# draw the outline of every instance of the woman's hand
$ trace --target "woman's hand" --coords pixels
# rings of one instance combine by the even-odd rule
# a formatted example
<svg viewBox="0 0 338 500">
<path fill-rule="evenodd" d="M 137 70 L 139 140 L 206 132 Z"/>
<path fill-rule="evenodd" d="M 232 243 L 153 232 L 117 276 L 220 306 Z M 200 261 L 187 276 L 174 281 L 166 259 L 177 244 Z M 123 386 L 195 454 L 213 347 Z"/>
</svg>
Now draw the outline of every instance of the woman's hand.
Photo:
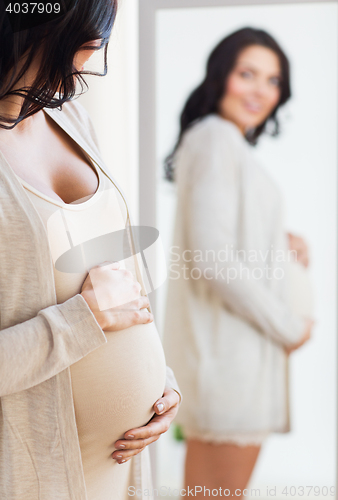
<svg viewBox="0 0 338 500">
<path fill-rule="evenodd" d="M 285 350 L 288 355 L 299 348 L 300 347 L 311 338 L 311 334 L 312 328 L 314 324 L 314 321 L 310 319 L 306 319 L 306 325 L 305 330 L 303 336 L 300 341 L 296 344 L 295 344 L 290 347 L 285 348 Z"/>
<path fill-rule="evenodd" d="M 290 233 L 287 234 L 288 237 L 289 243 L 289 249 L 292 251 L 296 251 L 297 255 L 297 262 L 301 263 L 304 267 L 308 267 L 309 263 L 308 247 L 303 238 L 300 237 Z"/>
<path fill-rule="evenodd" d="M 149 444 L 159 439 L 160 436 L 168 430 L 172 421 L 176 415 L 179 407 L 180 397 L 176 391 L 170 388 L 166 388 L 164 392 L 163 397 L 156 401 L 154 405 L 154 409 L 156 413 L 147 425 L 127 431 L 124 435 L 125 439 L 121 439 L 115 442 L 114 446 L 118 449 L 113 452 L 112 456 L 119 464 L 127 461 L 133 456 L 138 454 Z"/>
<path fill-rule="evenodd" d="M 86 301 L 94 315 L 102 330 L 111 331 L 115 331 L 122 330 L 137 324 L 149 323 L 153 321 L 153 315 L 144 308 L 149 307 L 149 300 L 147 296 L 140 296 L 141 284 L 135 281 L 131 272 L 127 270 L 119 270 L 120 265 L 118 261 L 113 263 L 105 263 L 93 267 L 84 282 L 81 290 L 81 294 Z M 97 296 L 104 298 L 105 303 L 109 304 L 109 308 L 102 310 L 98 306 Z M 93 285 L 92 281 L 94 281 L 95 291 Z"/>
</svg>

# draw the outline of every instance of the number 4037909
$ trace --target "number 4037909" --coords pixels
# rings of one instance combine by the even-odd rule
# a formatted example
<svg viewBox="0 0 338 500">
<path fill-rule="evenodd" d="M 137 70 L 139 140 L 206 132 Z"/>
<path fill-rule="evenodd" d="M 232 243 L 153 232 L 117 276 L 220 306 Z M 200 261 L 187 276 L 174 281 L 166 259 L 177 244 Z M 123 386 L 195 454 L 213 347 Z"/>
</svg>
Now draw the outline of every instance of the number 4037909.
<svg viewBox="0 0 338 500">
<path fill-rule="evenodd" d="M 13 14 L 38 14 L 36 13 L 45 14 L 59 14 L 61 11 L 61 3 L 41 3 L 43 2 L 36 3 L 30 2 L 32 3 L 17 3 L 19 2 L 14 3 L 10 2 L 6 8 L 6 12 Z"/>
<path fill-rule="evenodd" d="M 282 491 L 282 495 L 289 496 L 305 496 L 309 497 L 318 496 L 334 496 L 336 492 L 335 486 L 328 487 L 326 486 L 291 486 L 289 487 L 285 487 Z"/>
</svg>

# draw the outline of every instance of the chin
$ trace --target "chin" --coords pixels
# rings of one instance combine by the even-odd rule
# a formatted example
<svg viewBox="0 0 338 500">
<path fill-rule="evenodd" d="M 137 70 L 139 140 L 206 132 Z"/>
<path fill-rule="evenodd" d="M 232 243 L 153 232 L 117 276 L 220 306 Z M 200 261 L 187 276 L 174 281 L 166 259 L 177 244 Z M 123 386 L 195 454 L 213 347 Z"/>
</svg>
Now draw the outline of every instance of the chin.
<svg viewBox="0 0 338 500">
<path fill-rule="evenodd" d="M 252 113 L 245 112 L 242 116 L 242 120 L 240 120 L 244 127 L 249 128 L 256 128 L 260 125 L 265 121 L 267 117 L 265 115 L 263 116 L 260 114 L 259 116 Z"/>
</svg>

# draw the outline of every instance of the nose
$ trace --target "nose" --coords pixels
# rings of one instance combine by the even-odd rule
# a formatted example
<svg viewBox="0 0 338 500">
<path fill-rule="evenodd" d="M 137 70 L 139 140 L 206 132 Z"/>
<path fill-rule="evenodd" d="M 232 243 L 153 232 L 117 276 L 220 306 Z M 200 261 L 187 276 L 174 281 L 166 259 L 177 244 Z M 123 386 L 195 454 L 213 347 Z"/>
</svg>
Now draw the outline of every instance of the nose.
<svg viewBox="0 0 338 500">
<path fill-rule="evenodd" d="M 258 96 L 263 97 L 269 94 L 270 90 L 269 84 L 263 79 L 257 79 L 255 83 L 254 93 Z"/>
</svg>

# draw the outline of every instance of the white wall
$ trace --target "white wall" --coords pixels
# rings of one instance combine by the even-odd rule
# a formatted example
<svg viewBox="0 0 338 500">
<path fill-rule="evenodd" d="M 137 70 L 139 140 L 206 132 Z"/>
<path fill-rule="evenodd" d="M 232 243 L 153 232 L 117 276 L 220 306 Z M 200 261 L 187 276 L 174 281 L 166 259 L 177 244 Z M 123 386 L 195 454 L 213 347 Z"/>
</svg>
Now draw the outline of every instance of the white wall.
<svg viewBox="0 0 338 500">
<path fill-rule="evenodd" d="M 162 161 L 174 143 L 178 129 L 178 115 L 188 94 L 202 79 L 207 55 L 220 39 L 234 30 L 248 25 L 265 29 L 275 36 L 289 56 L 292 66 L 293 99 L 283 113 L 283 133 L 279 139 L 263 138 L 255 154 L 283 189 L 287 208 L 287 229 L 297 232 L 306 238 L 311 248 L 312 266 L 312 277 L 315 289 L 317 322 L 312 339 L 304 348 L 292 355 L 291 366 L 291 386 L 292 432 L 287 435 L 272 435 L 262 452 L 252 482 L 252 487 L 262 487 L 262 497 L 266 494 L 266 485 L 282 487 L 308 485 L 331 486 L 335 484 L 336 461 L 336 303 L 337 215 L 336 211 L 337 183 L 337 5 L 328 3 L 314 4 L 169 10 L 158 13 L 157 22 L 157 108 L 159 178 L 161 177 Z M 161 443 L 160 484 L 179 486 L 182 480 L 181 470 L 183 457 L 182 447 L 174 447 L 168 436 Z M 160 180 L 158 189 L 159 227 L 165 245 L 169 247 L 173 218 L 175 197 L 173 188 Z M 165 289 L 164 285 L 159 291 L 160 311 L 163 315 Z"/>
</svg>

